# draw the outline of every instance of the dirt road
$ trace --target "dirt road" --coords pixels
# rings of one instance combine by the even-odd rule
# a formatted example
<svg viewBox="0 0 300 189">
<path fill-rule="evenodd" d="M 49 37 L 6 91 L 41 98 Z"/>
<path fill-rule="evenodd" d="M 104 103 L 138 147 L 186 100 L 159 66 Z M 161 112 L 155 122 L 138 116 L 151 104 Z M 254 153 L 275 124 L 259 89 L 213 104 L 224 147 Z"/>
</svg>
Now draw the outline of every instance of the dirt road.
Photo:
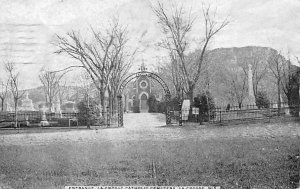
<svg viewBox="0 0 300 189">
<path fill-rule="evenodd" d="M 300 135 L 300 125 L 296 123 L 256 124 L 229 126 L 220 127 L 218 126 L 186 126 L 182 127 L 174 126 L 165 127 L 165 118 L 163 114 L 151 114 L 147 113 L 133 114 L 124 114 L 124 128 L 113 128 L 94 130 L 71 130 L 66 132 L 56 131 L 58 132 L 32 133 L 23 133 L 4 135 L 0 135 L 0 145 L 46 145 L 50 143 L 71 143 L 75 142 L 79 143 L 98 142 L 110 142 L 135 141 L 158 140 L 156 141 L 164 140 L 169 141 L 173 140 L 192 139 L 203 140 L 215 138 L 227 138 L 229 139 L 235 137 L 254 137 L 252 138 L 266 137 L 296 136 Z"/>
</svg>

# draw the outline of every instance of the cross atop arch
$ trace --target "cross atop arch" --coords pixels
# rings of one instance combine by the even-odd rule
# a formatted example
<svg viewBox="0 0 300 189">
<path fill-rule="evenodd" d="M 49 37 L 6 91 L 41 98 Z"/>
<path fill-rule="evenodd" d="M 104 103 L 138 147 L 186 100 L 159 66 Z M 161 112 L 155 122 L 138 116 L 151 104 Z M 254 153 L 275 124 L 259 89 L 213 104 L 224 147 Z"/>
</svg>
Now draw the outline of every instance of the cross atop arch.
<svg viewBox="0 0 300 189">
<path fill-rule="evenodd" d="M 139 71 L 143 72 L 147 71 L 147 69 L 144 62 L 144 59 L 142 59 L 142 63 L 139 69 Z"/>
</svg>

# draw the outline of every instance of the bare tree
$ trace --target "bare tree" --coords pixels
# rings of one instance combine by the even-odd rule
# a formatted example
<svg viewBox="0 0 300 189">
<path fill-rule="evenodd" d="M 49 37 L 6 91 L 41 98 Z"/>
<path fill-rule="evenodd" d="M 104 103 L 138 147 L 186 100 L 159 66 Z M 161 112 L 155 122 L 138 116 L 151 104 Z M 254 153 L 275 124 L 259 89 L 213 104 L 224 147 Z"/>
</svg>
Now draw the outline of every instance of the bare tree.
<svg viewBox="0 0 300 189">
<path fill-rule="evenodd" d="M 115 65 L 112 69 L 111 75 L 109 79 L 108 91 L 109 93 L 110 98 L 109 99 L 109 106 L 110 108 L 113 113 L 116 107 L 116 101 L 118 88 L 122 81 L 128 74 L 133 62 L 134 53 L 131 55 L 129 55 L 125 54 L 124 49 L 122 49 L 119 54 L 116 54 L 116 60 L 112 60 L 110 61 L 115 61 L 115 63 L 111 62 L 111 64 Z M 130 58 L 129 59 L 128 61 L 126 57 Z"/>
<path fill-rule="evenodd" d="M 284 58 L 279 52 L 275 51 L 273 53 L 272 51 L 268 61 L 269 69 L 270 70 L 272 75 L 275 79 L 277 81 L 275 81 L 277 88 L 277 96 L 278 110 L 278 114 L 280 114 L 281 108 L 281 91 L 282 87 L 283 73 L 285 69 L 285 65 L 284 65 L 286 61 L 285 62 Z"/>
<path fill-rule="evenodd" d="M 100 94 L 100 103 L 103 108 L 104 106 L 104 94 L 108 86 L 113 73 L 116 71 L 117 63 L 121 57 L 120 54 L 127 45 L 127 29 L 119 24 L 117 21 L 114 21 L 112 25 L 107 29 L 104 32 L 96 31 L 91 27 L 93 40 L 92 42 L 82 39 L 81 35 L 77 32 L 73 31 L 67 34 L 67 38 L 63 37 L 57 35 L 59 50 L 55 53 L 66 53 L 73 58 L 77 60 L 81 63 L 82 67 L 87 71 L 93 82 Z"/>
<path fill-rule="evenodd" d="M 162 79 L 163 77 L 165 81 L 170 81 L 169 83 L 174 86 L 174 90 L 176 97 L 180 99 L 183 98 L 183 89 L 184 81 L 183 76 L 181 70 L 179 57 L 178 57 L 176 52 L 171 48 L 170 44 L 167 44 L 168 50 L 169 50 L 167 63 L 166 61 L 164 64 L 165 65 L 159 65 L 160 71 L 158 73 Z"/>
<path fill-rule="evenodd" d="M 292 96 L 295 90 L 295 85 L 299 85 L 298 77 L 299 71 L 296 67 L 297 66 L 292 66 L 289 57 L 289 52 L 288 55 L 288 59 L 287 59 L 283 56 L 281 52 L 276 51 L 272 51 L 269 58 L 268 62 L 269 66 L 269 69 L 273 77 L 274 77 L 277 88 L 278 106 L 278 113 L 280 113 L 281 105 L 281 98 L 280 98 L 282 93 L 284 94 L 287 100 L 289 105 L 292 106 L 298 103 L 296 103 Z"/>
<path fill-rule="evenodd" d="M 173 74 L 176 74 L 172 69 L 172 62 L 168 60 L 164 61 L 162 59 L 158 61 L 159 63 L 160 64 L 153 65 L 155 69 L 155 71 L 154 71 L 167 85 L 167 86 L 171 87 L 169 89 L 172 95 L 174 95 L 178 97 L 180 97 L 179 95 L 181 94 L 180 91 L 179 84 L 176 83 L 176 75 L 173 76 Z M 153 86 L 155 86 L 151 89 L 152 91 L 155 87 L 155 90 L 160 90 L 161 88 L 162 87 L 155 82 L 153 82 Z M 179 90 L 176 89 L 178 89 L 179 87 Z"/>
<path fill-rule="evenodd" d="M 8 93 L 9 89 L 8 91 L 9 84 L 9 80 L 7 80 L 7 82 L 0 81 L 0 86 L 1 84 L 0 88 L 0 92 L 1 106 L 1 111 L 4 111 L 4 103 L 6 98 L 7 98 Z"/>
<path fill-rule="evenodd" d="M 108 69 L 110 74 L 109 78 L 108 76 L 107 90 L 109 94 L 109 106 L 110 108 L 113 113 L 116 107 L 116 101 L 118 88 L 122 81 L 129 73 L 129 71 L 132 66 L 132 65 L 136 51 L 137 53 L 137 48 L 132 54 L 126 51 L 126 49 L 128 40 L 127 36 L 127 32 L 128 31 L 124 30 L 119 32 L 119 35 L 116 35 L 116 38 L 114 43 L 113 44 L 114 48 L 113 46 L 114 51 L 110 54 L 109 59 L 109 65 Z"/>
<path fill-rule="evenodd" d="M 16 72 L 15 64 L 11 62 L 9 62 L 5 64 L 5 68 L 7 73 L 8 73 L 9 77 L 9 81 L 10 89 L 14 102 L 15 123 L 15 128 L 17 128 L 18 124 L 18 115 L 17 117 L 18 111 L 18 103 L 19 101 L 25 93 L 25 91 L 20 92 L 22 91 L 20 89 L 19 78 L 19 74 L 20 73 Z"/>
<path fill-rule="evenodd" d="M 283 93 L 284 93 L 288 101 L 289 105 L 296 105 L 293 103 L 296 103 L 293 98 L 292 96 L 295 89 L 295 85 L 299 85 L 299 69 L 295 66 L 292 65 L 289 56 L 287 60 L 281 55 L 279 56 L 282 56 L 281 69 L 281 80 L 280 80 Z M 295 92 L 298 93 L 299 95 L 299 92 Z"/>
<path fill-rule="evenodd" d="M 226 19 L 220 23 L 216 21 L 216 11 L 211 12 L 210 7 L 203 7 L 202 11 L 204 19 L 204 27 L 205 33 L 202 41 L 201 42 L 202 47 L 201 48 L 200 54 L 194 62 L 189 62 L 188 58 L 188 48 L 192 41 L 188 36 L 191 31 L 194 24 L 195 19 L 191 18 L 191 14 L 187 15 L 185 10 L 184 10 L 183 6 L 175 7 L 174 12 L 173 10 L 169 16 L 168 13 L 167 8 L 165 8 L 162 2 L 158 2 L 157 6 L 153 8 L 153 10 L 157 17 L 162 30 L 166 37 L 162 42 L 161 46 L 176 53 L 178 57 L 180 72 L 182 74 L 183 84 L 183 90 L 188 96 L 191 102 L 193 102 L 193 99 L 195 86 L 200 76 L 201 71 L 205 53 L 210 42 L 215 35 L 220 32 L 223 28 L 229 24 L 228 20 Z"/>
<path fill-rule="evenodd" d="M 227 72 L 226 82 L 228 85 L 229 93 L 233 100 L 237 102 L 240 109 L 247 94 L 247 75 L 243 74 L 243 70 L 242 72 L 239 68 L 232 68 L 231 70 L 227 69 L 226 74 Z"/>
<path fill-rule="evenodd" d="M 62 73 L 47 71 L 42 71 L 42 72 L 39 76 L 39 78 L 43 85 L 45 94 L 46 96 L 46 104 L 48 104 L 51 112 L 53 111 L 53 104 L 54 100 L 57 96 L 60 90 L 60 81 L 62 78 L 67 72 L 68 71 L 66 71 Z"/>
<path fill-rule="evenodd" d="M 183 98 L 183 94 L 182 93 L 184 89 L 183 85 L 184 85 L 184 78 L 181 71 L 180 71 L 181 69 L 178 57 L 174 51 L 170 51 L 169 55 L 171 59 L 171 65 L 172 81 L 175 88 L 176 94 L 176 95 L 179 99 Z"/>
<path fill-rule="evenodd" d="M 261 61 L 256 57 L 253 57 L 251 64 L 252 66 L 252 72 L 253 86 L 253 90 L 255 98 L 256 100 L 258 91 L 259 84 L 265 76 L 266 75 L 268 66 Z"/>
<path fill-rule="evenodd" d="M 80 83 L 81 95 L 82 93 L 85 100 L 86 101 L 88 106 L 89 106 L 89 101 L 91 97 L 91 94 L 93 90 L 93 87 L 91 79 L 88 73 L 84 70 L 85 71 L 81 72 L 80 77 Z"/>
</svg>

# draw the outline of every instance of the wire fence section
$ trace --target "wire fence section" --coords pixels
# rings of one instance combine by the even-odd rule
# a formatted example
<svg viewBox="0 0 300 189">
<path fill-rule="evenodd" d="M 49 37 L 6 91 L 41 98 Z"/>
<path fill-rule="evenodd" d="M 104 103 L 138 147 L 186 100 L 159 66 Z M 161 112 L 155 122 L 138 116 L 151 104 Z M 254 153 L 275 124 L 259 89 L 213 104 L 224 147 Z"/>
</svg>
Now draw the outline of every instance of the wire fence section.
<svg viewBox="0 0 300 189">
<path fill-rule="evenodd" d="M 285 116 L 299 116 L 299 105 L 300 104 L 283 102 L 279 104 L 277 103 L 271 103 L 258 106 L 256 105 L 233 106 L 231 108 L 230 106 L 222 107 L 215 108 L 209 111 L 210 115 L 208 118 L 209 118 L 209 122 L 218 122 L 235 121 L 239 120 L 240 121 L 266 119 L 270 119 L 274 117 Z"/>
<path fill-rule="evenodd" d="M 194 107 L 191 109 L 176 110 L 171 110 L 170 112 L 172 124 L 178 124 L 181 120 L 183 123 L 188 122 L 194 122 L 201 123 L 205 122 L 214 123 L 220 123 L 234 121 L 240 121 L 263 120 L 269 120 L 276 117 L 295 117 L 299 116 L 299 103 L 289 103 L 283 102 L 279 104 L 277 103 L 272 103 L 260 105 L 249 105 L 231 106 L 229 105 L 221 107 L 217 107 L 210 109 L 206 109 L 202 110 L 198 108 Z"/>
<path fill-rule="evenodd" d="M 45 113 L 37 111 L 29 111 L 31 112 L 19 111 L 17 114 L 17 120 L 20 124 L 24 124 L 26 121 L 26 126 L 34 126 L 39 124 L 43 120 L 47 120 L 50 124 L 46 126 L 58 126 L 62 127 L 79 126 L 95 126 L 116 127 L 118 124 L 118 116 L 117 109 L 113 111 L 103 111 L 97 114 L 93 115 L 88 115 L 84 113 L 72 112 L 65 112 L 59 113 L 45 112 Z M 1 128 L 1 123 L 5 123 L 14 122 L 16 118 L 16 114 L 13 112 L 0 112 L 0 126 Z"/>
</svg>

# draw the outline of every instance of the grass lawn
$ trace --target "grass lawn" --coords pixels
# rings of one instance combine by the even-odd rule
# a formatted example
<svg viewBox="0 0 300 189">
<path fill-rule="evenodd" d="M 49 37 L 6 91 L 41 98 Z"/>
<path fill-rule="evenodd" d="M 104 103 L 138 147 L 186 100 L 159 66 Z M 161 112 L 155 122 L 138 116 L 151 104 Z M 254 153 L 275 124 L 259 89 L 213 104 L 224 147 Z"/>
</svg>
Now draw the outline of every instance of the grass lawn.
<svg viewBox="0 0 300 189">
<path fill-rule="evenodd" d="M 297 171 L 295 167 L 291 168 L 296 163 L 287 156 L 298 154 L 300 145 L 300 138 L 296 136 L 260 137 L 254 137 L 214 138 L 201 140 L 201 134 L 198 138 L 190 138 L 174 140 L 147 140 L 109 141 L 89 141 L 60 144 L 55 143 L 43 145 L 0 145 L 0 188 L 32 188 L 36 189 L 47 188 L 62 188 L 66 185 L 183 185 L 215 185 L 224 188 L 290 188 L 290 179 L 291 171 Z M 220 127 L 212 131 L 218 132 L 224 128 Z"/>
</svg>

